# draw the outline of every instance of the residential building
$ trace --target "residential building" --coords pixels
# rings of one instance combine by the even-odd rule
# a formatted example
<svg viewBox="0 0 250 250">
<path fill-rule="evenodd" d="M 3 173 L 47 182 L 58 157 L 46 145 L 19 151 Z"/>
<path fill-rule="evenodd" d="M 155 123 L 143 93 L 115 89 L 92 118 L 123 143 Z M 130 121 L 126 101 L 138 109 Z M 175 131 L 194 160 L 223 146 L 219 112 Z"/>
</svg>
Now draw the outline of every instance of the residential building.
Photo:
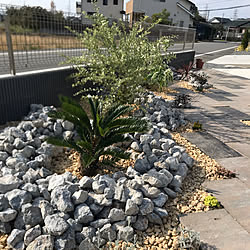
<svg viewBox="0 0 250 250">
<path fill-rule="evenodd" d="M 89 15 L 91 15 L 95 13 L 95 4 L 99 9 L 100 13 L 109 18 L 116 19 L 122 19 L 124 14 L 125 14 L 125 11 L 123 11 L 124 1 L 125 0 L 81 0 L 81 2 L 77 2 L 76 5 L 76 9 L 78 14 L 79 14 L 84 11 Z M 94 1 L 94 5 L 93 3 Z"/>
<path fill-rule="evenodd" d="M 126 14 L 127 20 L 131 23 L 138 21 L 141 17 L 146 16 L 152 17 L 151 16 L 156 13 L 160 13 L 163 9 L 167 9 L 170 14 L 170 19 L 173 25 L 184 27 L 193 27 L 193 20 L 195 16 L 194 14 L 197 8 L 196 8 L 195 4 L 188 0 L 130 0 L 126 5 Z"/>
<path fill-rule="evenodd" d="M 213 18 L 209 20 L 209 23 L 216 25 L 222 24 L 223 25 L 232 21 L 230 20 L 232 19 L 220 17 L 213 17 Z"/>
</svg>

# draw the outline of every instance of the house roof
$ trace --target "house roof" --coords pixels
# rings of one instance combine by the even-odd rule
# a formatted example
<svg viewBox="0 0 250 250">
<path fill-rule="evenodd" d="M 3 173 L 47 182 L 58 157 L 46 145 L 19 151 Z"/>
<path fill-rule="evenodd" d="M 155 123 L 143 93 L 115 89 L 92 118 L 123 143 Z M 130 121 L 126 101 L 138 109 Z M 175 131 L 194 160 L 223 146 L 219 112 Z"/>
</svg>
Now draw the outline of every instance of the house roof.
<svg viewBox="0 0 250 250">
<path fill-rule="evenodd" d="M 219 17 L 214 17 L 208 22 L 212 23 L 214 20 L 218 20 L 219 22 L 220 23 L 224 23 L 222 24 L 226 23 L 231 22 L 231 19 L 227 18 Z"/>
<path fill-rule="evenodd" d="M 180 3 L 178 2 L 177 1 L 177 6 L 184 10 L 186 12 L 191 16 L 194 18 L 195 17 L 193 13 Z M 188 2 L 191 2 L 192 4 L 192 2 L 188 0 Z"/>
<path fill-rule="evenodd" d="M 234 20 L 236 21 L 232 21 L 230 22 L 225 24 L 225 26 L 234 28 L 241 27 L 249 27 L 250 25 L 250 21 L 246 20 Z"/>
</svg>

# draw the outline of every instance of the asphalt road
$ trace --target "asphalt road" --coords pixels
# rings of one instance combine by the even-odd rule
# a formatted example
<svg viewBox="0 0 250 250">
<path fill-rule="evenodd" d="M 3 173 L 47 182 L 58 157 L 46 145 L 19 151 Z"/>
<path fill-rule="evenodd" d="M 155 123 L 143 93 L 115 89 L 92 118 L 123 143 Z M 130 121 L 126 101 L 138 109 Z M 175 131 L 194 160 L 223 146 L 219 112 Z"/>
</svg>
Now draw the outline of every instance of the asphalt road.
<svg viewBox="0 0 250 250">
<path fill-rule="evenodd" d="M 62 66 L 61 63 L 65 60 L 65 56 L 78 56 L 82 54 L 83 49 L 71 49 L 67 50 L 59 49 L 54 50 L 40 51 L 16 52 L 14 54 L 16 69 L 17 73 L 33 70 L 38 70 L 49 69 Z M 234 48 L 238 46 L 240 43 L 222 42 L 198 42 L 200 43 L 195 43 L 194 48 L 196 52 L 196 58 L 201 58 L 205 61 L 208 61 L 224 55 L 232 54 Z M 9 66 L 8 53 L 0 53 L 0 75 L 9 74 Z M 183 44 L 175 44 L 169 51 L 182 50 Z M 186 50 L 192 49 L 191 43 L 186 45 Z"/>
</svg>

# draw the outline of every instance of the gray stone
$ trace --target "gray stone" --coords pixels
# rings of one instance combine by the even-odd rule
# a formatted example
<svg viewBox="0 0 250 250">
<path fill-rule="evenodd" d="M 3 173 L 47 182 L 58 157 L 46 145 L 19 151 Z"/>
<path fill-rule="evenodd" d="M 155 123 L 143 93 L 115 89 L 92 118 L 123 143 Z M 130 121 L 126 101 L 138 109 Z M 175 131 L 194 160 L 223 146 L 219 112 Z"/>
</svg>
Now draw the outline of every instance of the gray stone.
<svg viewBox="0 0 250 250">
<path fill-rule="evenodd" d="M 73 131 L 74 127 L 74 124 L 68 121 L 63 121 L 62 124 L 62 126 L 64 130 Z"/>
<path fill-rule="evenodd" d="M 21 210 L 23 215 L 23 220 L 25 224 L 30 226 L 33 227 L 38 224 L 42 223 L 43 221 L 43 219 L 41 213 L 40 208 L 32 205 L 33 204 L 27 204 L 23 205 Z"/>
<path fill-rule="evenodd" d="M 148 171 L 148 167 L 150 167 L 146 164 L 145 163 L 142 159 L 137 159 L 134 165 L 134 169 L 138 172 L 142 174 L 147 172 Z"/>
<path fill-rule="evenodd" d="M 138 214 L 139 210 L 139 208 L 135 202 L 131 199 L 128 199 L 126 203 L 125 210 L 125 214 L 128 215 L 134 215 Z"/>
<path fill-rule="evenodd" d="M 27 165 L 25 163 L 21 162 L 20 162 L 16 164 L 15 167 L 15 171 L 18 172 L 24 172 L 25 173 L 28 169 Z"/>
<path fill-rule="evenodd" d="M 56 122 L 53 127 L 54 132 L 56 136 L 60 136 L 62 134 L 63 130 L 61 123 L 57 122 Z"/>
<path fill-rule="evenodd" d="M 167 217 L 168 217 L 168 213 L 165 209 L 156 207 L 155 206 L 154 211 L 155 213 L 160 216 L 161 219 L 163 219 Z"/>
<path fill-rule="evenodd" d="M 176 173 L 175 171 L 175 175 L 178 175 L 182 177 L 182 179 L 183 181 L 186 177 L 188 172 L 188 168 L 186 164 L 184 163 L 180 163 L 178 167 L 178 169 Z"/>
<path fill-rule="evenodd" d="M 166 160 L 162 161 L 157 161 L 154 163 L 154 167 L 157 169 L 167 169 L 168 170 L 169 169 L 169 165 L 164 161 Z"/>
<path fill-rule="evenodd" d="M 25 250 L 25 245 L 23 241 L 19 242 L 18 244 L 16 244 L 14 249 L 17 250 Z"/>
<path fill-rule="evenodd" d="M 144 196 L 145 196 L 149 198 L 157 198 L 161 191 L 157 188 L 155 187 L 151 187 L 148 185 L 143 185 L 141 189 L 142 193 L 143 191 Z"/>
<path fill-rule="evenodd" d="M 157 187 L 162 187 L 163 185 L 163 183 L 155 176 L 150 175 L 148 174 L 149 172 L 143 175 L 143 179 L 145 183 L 148 183 L 152 186 Z"/>
<path fill-rule="evenodd" d="M 26 163 L 26 159 L 21 157 L 16 158 L 12 157 L 8 157 L 6 161 L 6 164 L 9 168 L 14 169 L 17 163 L 21 162 Z"/>
<path fill-rule="evenodd" d="M 48 215 L 45 219 L 44 221 L 46 229 L 51 235 L 57 236 L 61 235 L 68 229 L 69 225 L 64 219 L 57 214 L 52 214 L 54 215 Z"/>
<path fill-rule="evenodd" d="M 94 220 L 94 217 L 90 209 L 87 205 L 83 203 L 84 204 L 79 205 L 75 208 L 74 215 L 74 219 L 78 222 L 84 224 L 86 224 Z"/>
<path fill-rule="evenodd" d="M 38 179 L 40 178 L 39 171 L 40 170 L 35 170 L 31 168 L 23 175 L 23 178 L 24 182 L 29 183 L 33 183 Z"/>
<path fill-rule="evenodd" d="M 72 131 L 67 131 L 63 132 L 63 139 L 65 140 L 69 140 L 73 138 L 74 134 Z"/>
<path fill-rule="evenodd" d="M 164 191 L 170 198 L 175 199 L 177 197 L 177 193 L 169 188 L 165 187 L 164 190 Z"/>
<path fill-rule="evenodd" d="M 163 207 L 167 201 L 168 200 L 168 196 L 166 194 L 162 193 L 160 193 L 158 197 L 155 199 L 153 199 L 153 202 L 155 206 L 159 207 Z"/>
<path fill-rule="evenodd" d="M 139 206 L 140 212 L 142 215 L 146 215 L 152 213 L 154 209 L 154 205 L 152 201 L 150 199 L 146 198 L 144 198 L 141 205 Z"/>
<path fill-rule="evenodd" d="M 8 157 L 8 153 L 4 152 L 1 151 L 0 154 L 0 161 L 6 162 L 5 161 Z"/>
<path fill-rule="evenodd" d="M 22 150 L 18 151 L 26 158 L 29 158 L 35 154 L 35 148 L 29 145 L 25 146 Z"/>
<path fill-rule="evenodd" d="M 84 177 L 83 176 L 79 182 L 80 187 L 84 189 L 91 189 L 92 187 L 93 179 L 89 177 L 85 176 Z"/>
<path fill-rule="evenodd" d="M 148 214 L 147 217 L 150 223 L 155 224 L 162 225 L 163 223 L 159 215 L 155 213 L 150 213 L 152 214 Z"/>
<path fill-rule="evenodd" d="M 57 236 L 54 243 L 54 247 L 55 249 L 66 250 L 72 250 L 76 248 L 75 235 L 75 231 L 71 228 L 70 228 L 60 236 Z"/>
<path fill-rule="evenodd" d="M 98 219 L 98 220 L 91 222 L 90 225 L 91 227 L 96 228 L 96 229 L 101 228 L 106 224 L 110 223 L 110 219 Z"/>
<path fill-rule="evenodd" d="M 122 240 L 126 242 L 132 242 L 134 239 L 134 231 L 132 227 L 128 226 L 124 227 L 119 228 L 117 238 L 120 240 Z"/>
<path fill-rule="evenodd" d="M 40 195 L 38 187 L 36 184 L 27 183 L 25 184 L 22 186 L 21 185 L 21 189 L 26 191 L 32 194 L 33 198 L 35 198 L 39 196 Z"/>
<path fill-rule="evenodd" d="M 42 142 L 41 141 L 38 137 L 35 137 L 35 138 L 30 141 L 29 140 L 29 145 L 32 146 L 37 149 L 40 148 Z"/>
<path fill-rule="evenodd" d="M 52 173 L 50 170 L 49 170 L 43 167 L 41 169 L 40 167 L 39 174 L 42 178 L 45 178 L 53 174 Z"/>
<path fill-rule="evenodd" d="M 99 194 L 103 194 L 104 192 L 104 190 L 106 186 L 107 185 L 99 183 L 99 181 L 94 181 L 92 184 L 92 188 L 95 193 Z"/>
<path fill-rule="evenodd" d="M 94 213 L 92 214 L 96 216 L 97 215 L 102 211 L 103 207 L 103 206 L 98 205 L 94 203 L 93 203 L 89 205 L 90 208 L 92 213 Z"/>
<path fill-rule="evenodd" d="M 26 231 L 25 235 L 24 236 L 24 242 L 27 247 L 33 240 L 34 240 L 39 236 L 40 236 L 42 232 L 41 233 L 41 229 L 40 225 L 36 225 L 38 226 L 33 227 Z"/>
<path fill-rule="evenodd" d="M 63 176 L 61 175 L 54 175 L 50 178 L 49 183 L 49 185 L 48 190 L 51 191 L 55 188 L 61 186 L 65 185 L 65 180 Z"/>
<path fill-rule="evenodd" d="M 152 155 L 148 156 L 148 161 L 152 167 L 153 165 L 154 167 L 154 163 L 158 161 L 158 159 L 156 155 L 154 154 L 150 154 Z"/>
<path fill-rule="evenodd" d="M 96 204 L 102 206 L 111 206 L 112 204 L 112 199 L 108 199 L 102 194 L 89 193 L 88 192 L 89 196 L 86 202 L 89 205 L 94 202 Z"/>
<path fill-rule="evenodd" d="M 0 233 L 9 234 L 10 233 L 12 228 L 11 229 L 11 224 L 9 223 L 5 223 L 0 221 Z"/>
<path fill-rule="evenodd" d="M 168 157 L 165 161 L 168 165 L 170 169 L 170 170 L 175 171 L 178 169 L 179 162 L 178 159 L 175 158 L 171 156 L 172 157 Z"/>
<path fill-rule="evenodd" d="M 87 238 L 89 239 L 93 238 L 96 234 L 96 229 L 93 229 L 95 228 L 88 226 L 90 227 L 83 227 L 81 233 L 83 237 L 83 239 Z"/>
<path fill-rule="evenodd" d="M 1 212 L 0 213 L 0 221 L 3 222 L 9 222 L 15 219 L 17 214 L 17 211 L 13 209 L 9 208 L 7 208 L 7 209 Z"/>
<path fill-rule="evenodd" d="M 181 159 L 182 162 L 186 163 L 186 164 L 190 169 L 194 164 L 194 159 L 190 157 L 187 153 L 183 153 Z"/>
<path fill-rule="evenodd" d="M 141 144 L 144 144 L 149 143 L 153 140 L 153 136 L 149 134 L 144 134 L 140 136 L 140 140 Z"/>
<path fill-rule="evenodd" d="M 161 149 L 161 146 L 159 140 L 153 139 L 150 144 L 150 147 L 153 149 Z"/>
<path fill-rule="evenodd" d="M 138 142 L 136 141 L 132 142 L 132 144 L 130 146 L 132 149 L 138 152 L 142 152 L 142 150 Z"/>
<path fill-rule="evenodd" d="M 70 212 L 74 210 L 74 206 L 72 202 L 71 201 L 71 192 L 67 190 L 63 187 L 60 186 L 60 187 L 55 188 L 51 193 L 51 204 L 57 207 L 58 210 L 67 213 L 65 212 Z"/>
<path fill-rule="evenodd" d="M 25 232 L 24 230 L 14 229 L 13 229 L 7 240 L 7 242 L 8 246 L 9 246 L 13 248 L 20 242 L 23 241 L 24 236 Z"/>
<path fill-rule="evenodd" d="M 29 244 L 26 250 L 53 250 L 54 248 L 54 238 L 50 235 L 42 235 L 40 236 L 39 236 L 33 241 Z"/>
<path fill-rule="evenodd" d="M 110 219 L 111 223 L 118 221 L 121 221 L 125 219 L 125 215 L 123 210 L 122 209 L 112 208 L 110 211 L 108 218 Z"/>
<path fill-rule="evenodd" d="M 126 227 L 128 225 L 127 221 L 118 221 L 120 222 L 116 222 L 112 224 L 112 228 L 117 232 L 120 228 Z"/>
<path fill-rule="evenodd" d="M 150 156 L 152 153 L 151 149 L 149 145 L 150 144 L 144 144 L 142 148 L 143 152 L 148 156 Z"/>
<path fill-rule="evenodd" d="M 98 250 L 98 248 L 89 240 L 91 239 L 86 238 L 86 239 L 82 241 L 79 247 L 79 250 Z"/>
<path fill-rule="evenodd" d="M 74 192 L 74 194 L 72 196 L 73 203 L 76 205 L 83 203 L 87 200 L 88 196 L 88 193 L 86 191 L 81 190 Z"/>
<path fill-rule="evenodd" d="M 74 231 L 76 231 L 81 232 L 83 227 L 82 224 L 79 223 L 74 220 L 75 219 L 69 218 L 67 221 L 67 222 Z"/>
<path fill-rule="evenodd" d="M 140 175 L 139 172 L 138 172 L 133 168 L 130 166 L 127 168 L 126 174 L 128 177 L 133 178 L 137 175 L 138 177 Z"/>
<path fill-rule="evenodd" d="M 177 192 L 181 192 L 181 189 L 180 189 L 182 185 L 182 178 L 183 180 L 182 176 L 177 175 L 176 174 L 173 178 L 172 182 L 168 185 L 175 190 Z"/>
<path fill-rule="evenodd" d="M 137 217 L 137 221 L 133 224 L 133 226 L 136 230 L 143 231 L 147 230 L 148 226 L 148 219 L 144 216 L 140 215 Z"/>
<path fill-rule="evenodd" d="M 18 127 L 11 127 L 10 129 L 9 127 L 9 131 L 10 135 L 16 138 L 19 138 L 25 140 L 25 134 L 22 130 L 17 128 Z"/>
<path fill-rule="evenodd" d="M 116 238 L 116 233 L 114 229 L 113 231 L 112 225 L 109 223 L 105 225 L 100 229 L 100 234 L 101 238 L 105 239 L 106 240 L 111 242 L 115 240 Z"/>
<path fill-rule="evenodd" d="M 114 199 L 119 201 L 122 202 L 126 202 L 127 198 L 126 190 L 124 185 L 117 185 L 116 189 L 115 190 Z"/>
<path fill-rule="evenodd" d="M 154 149 L 156 148 L 152 149 L 152 153 L 159 157 L 165 153 L 165 151 L 158 149 Z"/>
<path fill-rule="evenodd" d="M 7 193 L 6 192 L 6 196 L 8 200 L 11 207 L 16 210 L 20 210 L 23 205 L 27 203 L 30 203 L 32 199 L 32 195 L 28 192 L 23 190 L 15 189 L 11 191 Z"/>
<path fill-rule="evenodd" d="M 9 206 L 7 198 L 3 195 L 5 194 L 0 194 L 0 211 L 6 210 Z"/>
</svg>

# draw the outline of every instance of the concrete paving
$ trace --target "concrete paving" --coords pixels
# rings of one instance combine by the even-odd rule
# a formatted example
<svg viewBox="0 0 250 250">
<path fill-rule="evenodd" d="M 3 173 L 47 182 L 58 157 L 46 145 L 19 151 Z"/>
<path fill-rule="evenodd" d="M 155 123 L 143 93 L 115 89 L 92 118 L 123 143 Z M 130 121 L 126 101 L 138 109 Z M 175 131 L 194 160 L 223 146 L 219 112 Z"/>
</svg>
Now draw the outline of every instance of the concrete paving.
<svg viewBox="0 0 250 250">
<path fill-rule="evenodd" d="M 193 108 L 185 110 L 186 115 L 191 122 L 199 120 L 206 132 L 221 142 L 214 140 L 206 140 L 203 136 L 203 141 L 195 143 L 201 145 L 203 151 L 213 154 L 215 150 L 222 151 L 215 156 L 218 163 L 222 166 L 237 173 L 237 178 L 228 180 L 218 181 L 208 181 L 204 185 L 208 192 L 212 193 L 221 202 L 224 207 L 223 209 L 193 214 L 181 218 L 182 223 L 192 229 L 200 232 L 202 242 L 208 243 L 208 249 L 224 249 L 228 250 L 235 249 L 246 250 L 250 249 L 250 127 L 242 123 L 241 120 L 250 120 L 250 78 L 245 74 L 240 76 L 233 71 L 228 74 L 222 70 L 232 64 L 233 56 L 228 56 L 223 58 L 209 62 L 210 66 L 217 62 L 219 66 L 214 69 L 210 67 L 206 70 L 210 77 L 209 82 L 213 84 L 215 88 L 201 94 L 197 94 L 190 91 L 178 88 L 178 90 L 190 94 L 193 98 Z M 244 67 L 236 62 L 236 67 L 241 67 L 250 72 L 250 56 Z M 197 141 L 198 136 L 191 135 L 189 139 Z M 238 63 L 245 60 L 243 55 L 242 61 L 237 55 Z M 239 152 L 235 154 L 228 155 L 227 152 Z M 224 145 L 227 146 L 225 151 Z"/>
</svg>

